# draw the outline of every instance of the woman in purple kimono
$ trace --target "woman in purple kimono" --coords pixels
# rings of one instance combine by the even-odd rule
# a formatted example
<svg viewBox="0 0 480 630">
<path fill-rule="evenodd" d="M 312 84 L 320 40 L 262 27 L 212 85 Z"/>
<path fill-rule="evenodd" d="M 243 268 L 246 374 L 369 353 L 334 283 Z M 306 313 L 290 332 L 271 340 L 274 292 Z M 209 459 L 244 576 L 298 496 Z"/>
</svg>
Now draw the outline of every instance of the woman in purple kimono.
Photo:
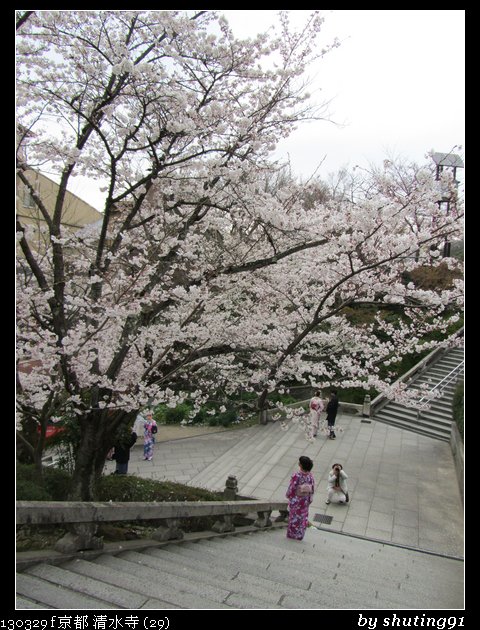
<svg viewBox="0 0 480 630">
<path fill-rule="evenodd" d="M 144 460 L 152 461 L 155 441 L 155 435 L 158 431 L 156 422 L 153 418 L 152 413 L 146 413 L 146 419 L 144 423 Z"/>
<path fill-rule="evenodd" d="M 313 462 L 308 456 L 301 456 L 299 459 L 299 470 L 293 474 L 287 491 L 286 496 L 289 500 L 289 518 L 287 532 L 287 537 L 298 540 L 303 539 L 308 522 L 308 514 L 309 508 L 314 492 L 314 479 L 311 473 L 313 466 Z"/>
</svg>

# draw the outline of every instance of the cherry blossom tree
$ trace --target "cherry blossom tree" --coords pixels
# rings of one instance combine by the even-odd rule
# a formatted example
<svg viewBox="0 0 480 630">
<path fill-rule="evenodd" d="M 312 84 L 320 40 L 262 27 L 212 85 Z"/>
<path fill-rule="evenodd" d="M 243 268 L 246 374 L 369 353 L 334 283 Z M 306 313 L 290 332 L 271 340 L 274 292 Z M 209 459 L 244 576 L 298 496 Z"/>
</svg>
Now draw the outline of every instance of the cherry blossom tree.
<svg viewBox="0 0 480 630">
<path fill-rule="evenodd" d="M 259 393 L 259 409 L 265 408 L 270 390 L 294 380 L 320 386 L 336 382 L 388 389 L 390 382 L 378 376 L 378 366 L 425 346 L 421 337 L 433 330 L 445 331 L 461 309 L 462 289 L 459 279 L 440 293 L 404 281 L 405 273 L 425 264 L 438 265 L 437 245 L 462 232 L 462 203 L 448 217 L 441 214 L 438 202 L 447 185 L 455 195 L 455 184 L 443 173 L 442 191 L 429 168 L 389 166 L 361 177 L 354 187 L 331 187 L 316 196 L 317 184 L 288 182 L 275 188 L 268 184 L 278 167 L 270 158 L 276 143 L 303 120 L 321 116 L 322 110 L 310 104 L 305 79 L 311 61 L 330 50 L 317 44 L 322 21 L 315 12 L 302 31 L 291 30 L 286 13 L 280 16 L 281 35 L 241 41 L 234 38 L 225 19 L 211 11 L 38 11 L 18 16 L 18 66 L 19 180 L 30 190 L 44 221 L 48 251 L 36 251 L 29 227 L 17 221 L 19 255 L 17 360 L 38 361 L 40 368 L 18 373 L 17 392 L 21 436 L 29 420 L 45 428 L 49 418 L 76 417 L 79 433 L 71 498 L 91 500 L 115 431 L 145 406 L 164 402 L 172 407 L 186 399 L 194 403 L 193 414 L 219 388 L 230 394 L 242 389 Z M 73 233 L 62 225 L 66 187 L 75 173 L 106 183 L 102 223 Z M 52 215 L 29 179 L 29 169 L 47 166 L 58 175 L 59 186 Z M 373 306 L 377 316 L 366 326 L 351 321 L 352 310 Z M 454 259 L 443 259 L 451 268 L 458 264 Z M 43 443 L 38 441 L 37 462 Z"/>
</svg>

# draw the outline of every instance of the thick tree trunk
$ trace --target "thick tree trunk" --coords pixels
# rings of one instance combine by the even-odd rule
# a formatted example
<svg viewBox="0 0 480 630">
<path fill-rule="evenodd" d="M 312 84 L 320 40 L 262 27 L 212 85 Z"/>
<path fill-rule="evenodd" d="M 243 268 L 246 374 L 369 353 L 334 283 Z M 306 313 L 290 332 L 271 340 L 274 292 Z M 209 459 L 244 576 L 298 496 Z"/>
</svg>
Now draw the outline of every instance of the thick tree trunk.
<svg viewBox="0 0 480 630">
<path fill-rule="evenodd" d="M 267 410 L 267 406 L 266 402 L 268 397 L 268 389 L 264 389 L 257 402 L 257 406 L 259 413 L 259 424 L 268 424 Z"/>
<path fill-rule="evenodd" d="M 75 459 L 75 467 L 72 480 L 72 485 L 69 495 L 69 500 L 86 501 L 95 501 L 97 483 L 103 472 L 107 453 L 112 446 L 115 433 L 119 426 L 128 423 L 135 417 L 136 413 L 129 413 L 118 411 L 109 413 L 98 411 L 94 411 L 80 419 L 80 440 Z"/>
</svg>

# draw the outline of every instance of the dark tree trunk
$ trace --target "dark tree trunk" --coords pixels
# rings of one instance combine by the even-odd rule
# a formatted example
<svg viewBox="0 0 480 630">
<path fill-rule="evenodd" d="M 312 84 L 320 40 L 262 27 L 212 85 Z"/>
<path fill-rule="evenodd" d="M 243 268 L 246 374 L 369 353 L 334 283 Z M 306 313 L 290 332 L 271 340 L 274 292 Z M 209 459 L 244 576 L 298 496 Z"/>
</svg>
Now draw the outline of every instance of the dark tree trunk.
<svg viewBox="0 0 480 630">
<path fill-rule="evenodd" d="M 80 419 L 80 438 L 75 458 L 75 465 L 69 499 L 79 501 L 93 501 L 96 497 L 96 486 L 103 472 L 107 453 L 112 446 L 115 433 L 121 425 L 126 425 L 134 419 L 136 412 L 113 411 L 109 413 L 104 411 L 93 411 Z"/>
<path fill-rule="evenodd" d="M 268 420 L 267 415 L 267 407 L 268 389 L 265 388 L 261 394 L 257 402 L 257 406 L 259 413 L 259 424 L 267 424 Z"/>
</svg>

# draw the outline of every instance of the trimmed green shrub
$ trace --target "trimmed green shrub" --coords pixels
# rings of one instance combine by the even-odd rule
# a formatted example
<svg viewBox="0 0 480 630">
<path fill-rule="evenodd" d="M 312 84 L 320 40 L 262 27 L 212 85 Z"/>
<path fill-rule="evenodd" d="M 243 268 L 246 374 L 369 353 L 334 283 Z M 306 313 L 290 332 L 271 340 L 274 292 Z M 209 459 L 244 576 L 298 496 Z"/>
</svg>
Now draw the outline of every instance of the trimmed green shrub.
<svg viewBox="0 0 480 630">
<path fill-rule="evenodd" d="M 224 427 L 227 427 L 238 420 L 238 415 L 236 410 L 230 409 L 218 415 L 217 417 L 220 425 Z"/>
<path fill-rule="evenodd" d="M 54 468 L 54 467 L 45 469 L 43 474 L 44 480 L 44 486 L 48 493 L 49 493 L 53 500 L 57 501 L 64 500 L 70 490 L 71 480 L 71 475 L 65 470 Z"/>
<path fill-rule="evenodd" d="M 179 424 L 184 420 L 188 419 L 188 415 L 192 408 L 186 403 L 182 403 L 174 408 L 169 407 L 165 407 L 163 411 L 163 417 L 166 424 Z"/>
<path fill-rule="evenodd" d="M 186 421 L 190 424 L 199 424 L 203 425 L 216 426 L 220 425 L 226 427 L 230 425 L 238 420 L 238 412 L 237 408 L 230 408 L 223 412 L 215 412 L 213 415 L 210 411 L 218 409 L 219 402 L 216 403 L 210 402 L 200 408 L 194 417 L 190 417 L 193 407 L 192 403 L 186 402 L 173 408 L 163 405 L 156 406 L 155 417 L 160 424 L 179 424 Z"/>
<path fill-rule="evenodd" d="M 213 492 L 200 488 L 192 487 L 169 481 L 158 481 L 137 477 L 133 475 L 108 475 L 101 478 L 97 486 L 97 496 L 99 501 L 140 501 L 151 502 L 174 501 L 184 501 L 223 500 L 223 492 Z"/>
<path fill-rule="evenodd" d="M 212 492 L 206 489 L 193 487 L 169 481 L 157 481 L 143 478 L 132 475 L 105 475 L 100 478 L 97 487 L 97 501 L 149 501 L 153 502 L 172 501 L 182 501 L 223 500 L 223 492 Z M 17 464 L 17 500 L 50 500 L 63 501 L 67 499 L 71 477 L 65 471 L 54 468 L 44 468 L 42 476 L 38 475 L 34 465 Z"/>
<path fill-rule="evenodd" d="M 25 479 L 19 479 L 16 484 L 16 500 L 21 501 L 50 501 L 53 499 L 43 486 L 33 481 Z"/>
<path fill-rule="evenodd" d="M 175 501 L 220 501 L 224 499 L 223 492 L 215 492 L 168 481 L 158 481 L 132 476 L 107 475 L 101 478 L 97 486 L 97 500 L 119 502 L 127 501 L 152 502 Z M 23 526 L 17 526 L 17 551 L 50 548 L 66 532 L 61 525 L 43 526 Z M 150 537 L 155 528 L 164 523 L 160 520 L 138 522 L 116 522 L 101 523 L 98 534 L 107 540 L 116 541 Z M 17 500 L 66 500 L 66 496 L 50 496 L 33 466 L 19 466 L 17 472 L 20 478 L 17 482 Z M 193 517 L 182 520 L 182 529 L 187 532 L 202 531 L 212 527 L 218 517 Z M 50 485 L 50 492 L 56 493 L 69 485 L 59 481 L 63 478 L 63 471 L 56 471 L 52 474 L 53 469 L 46 469 L 47 477 L 56 481 Z"/>
<path fill-rule="evenodd" d="M 70 475 L 66 471 L 55 468 L 43 468 L 41 477 L 39 476 L 36 467 L 32 464 L 25 464 L 17 463 L 16 478 L 16 500 L 48 500 L 60 501 L 66 499 L 70 485 L 71 479 Z"/>
</svg>

